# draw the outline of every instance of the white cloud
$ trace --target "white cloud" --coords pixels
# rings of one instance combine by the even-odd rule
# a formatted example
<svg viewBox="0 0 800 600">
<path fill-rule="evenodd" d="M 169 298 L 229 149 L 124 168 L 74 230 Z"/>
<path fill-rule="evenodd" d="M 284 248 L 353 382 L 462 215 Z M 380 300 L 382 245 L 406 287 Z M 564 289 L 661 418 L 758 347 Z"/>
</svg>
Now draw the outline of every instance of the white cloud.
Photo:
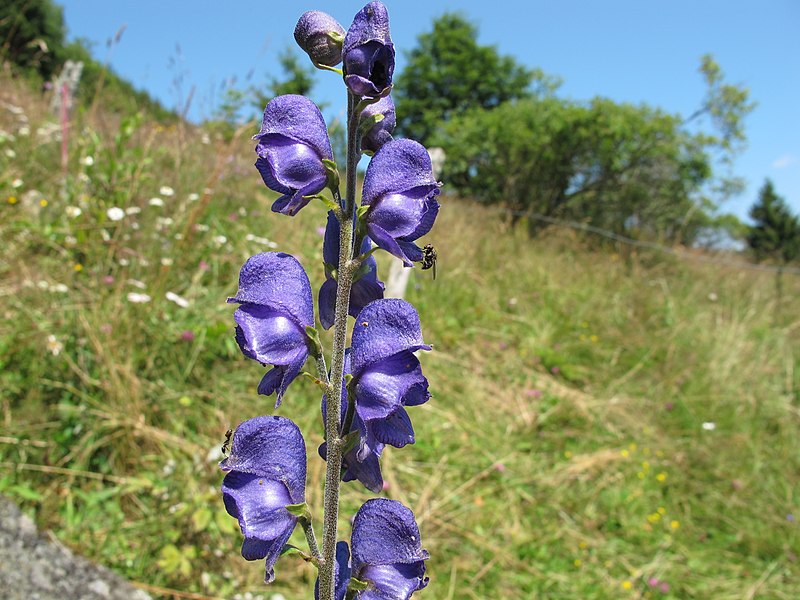
<svg viewBox="0 0 800 600">
<path fill-rule="evenodd" d="M 772 167 L 776 169 L 780 169 L 788 167 L 798 163 L 800 163 L 800 158 L 794 155 L 786 154 L 778 158 L 772 163 Z"/>
</svg>

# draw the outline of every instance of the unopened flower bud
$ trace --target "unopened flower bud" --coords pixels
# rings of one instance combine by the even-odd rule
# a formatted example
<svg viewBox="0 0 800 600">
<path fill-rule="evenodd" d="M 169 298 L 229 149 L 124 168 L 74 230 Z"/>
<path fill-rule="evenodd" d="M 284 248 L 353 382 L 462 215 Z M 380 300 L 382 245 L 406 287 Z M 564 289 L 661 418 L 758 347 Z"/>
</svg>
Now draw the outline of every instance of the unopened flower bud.
<svg viewBox="0 0 800 600">
<path fill-rule="evenodd" d="M 345 34 L 343 27 L 332 16 L 320 11 L 308 11 L 303 14 L 298 21 L 294 33 L 294 37 L 298 44 L 309 56 L 315 64 L 333 67 L 342 61 L 342 46 Z"/>
</svg>

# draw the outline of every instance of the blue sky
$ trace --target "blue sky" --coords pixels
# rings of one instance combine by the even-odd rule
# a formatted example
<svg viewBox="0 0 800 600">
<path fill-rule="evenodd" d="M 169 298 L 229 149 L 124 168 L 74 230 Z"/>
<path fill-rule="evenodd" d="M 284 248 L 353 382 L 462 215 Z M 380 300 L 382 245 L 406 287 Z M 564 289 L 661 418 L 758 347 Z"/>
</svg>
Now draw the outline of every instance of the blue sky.
<svg viewBox="0 0 800 600">
<path fill-rule="evenodd" d="M 480 27 L 479 43 L 496 45 L 501 52 L 564 80 L 558 95 L 584 101 L 598 95 L 633 103 L 645 103 L 687 116 L 699 107 L 705 90 L 698 68 L 701 55 L 711 52 L 724 70 L 728 82 L 746 85 L 758 106 L 745 122 L 749 145 L 734 165 L 736 173 L 748 181 L 746 193 L 728 202 L 722 209 L 744 217 L 765 177 L 769 177 L 797 214 L 800 208 L 800 1 L 774 0 L 744 2 L 740 0 L 626 0 L 592 1 L 564 0 L 559 2 L 496 0 L 481 3 L 473 0 L 383 0 L 389 9 L 393 39 L 398 50 L 397 71 L 405 65 L 403 51 L 412 48 L 419 33 L 430 30 L 432 19 L 446 11 L 460 11 Z M 277 54 L 293 42 L 292 32 L 298 16 L 308 9 L 328 11 L 347 28 L 364 1 L 328 0 L 284 2 L 244 0 L 169 0 L 57 0 L 63 7 L 70 36 L 93 40 L 96 58 L 108 61 L 117 72 L 172 107 L 184 102 L 192 86 L 196 89 L 189 114 L 194 120 L 209 116 L 219 99 L 219 89 L 233 77 L 243 87 L 249 73 L 254 84 L 277 72 Z M 335 74 L 319 72 L 314 96 L 335 111 L 345 102 L 341 81 Z M 119 44 L 108 51 L 105 44 L 123 25 L 127 26 Z"/>
</svg>

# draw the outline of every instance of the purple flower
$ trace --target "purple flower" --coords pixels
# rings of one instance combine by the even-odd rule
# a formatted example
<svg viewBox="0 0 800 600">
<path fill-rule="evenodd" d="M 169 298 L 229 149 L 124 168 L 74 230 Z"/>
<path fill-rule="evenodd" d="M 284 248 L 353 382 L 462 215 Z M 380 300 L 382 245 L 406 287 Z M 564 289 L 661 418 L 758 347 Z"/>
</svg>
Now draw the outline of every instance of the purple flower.
<svg viewBox="0 0 800 600">
<path fill-rule="evenodd" d="M 294 36 L 297 43 L 309 56 L 315 64 L 333 67 L 342 61 L 342 45 L 345 35 L 343 27 L 332 17 L 326 13 L 319 11 L 308 11 L 301 16 L 294 31 Z"/>
<path fill-rule="evenodd" d="M 388 14 L 385 6 L 379 2 L 371 2 L 355 15 L 354 20 L 345 37 L 343 48 L 343 68 L 345 84 L 355 96 L 375 97 L 391 86 L 395 60 L 395 50 L 390 36 Z"/>
<path fill-rule="evenodd" d="M 392 140 L 392 133 L 396 124 L 396 119 L 395 106 L 391 96 L 386 96 L 378 101 L 367 106 L 360 115 L 360 119 L 363 123 L 367 118 L 371 118 L 377 115 L 383 115 L 384 119 L 377 123 L 364 133 L 361 140 L 361 149 L 373 154 L 379 150 L 384 144 Z"/>
<path fill-rule="evenodd" d="M 429 399 L 428 383 L 413 352 L 431 348 L 423 342 L 418 314 L 412 305 L 402 299 L 381 299 L 368 304 L 357 316 L 352 337 L 351 361 L 353 378 L 349 386 L 355 396 L 356 414 L 360 419 L 361 440 L 356 458 L 363 462 L 375 454 L 379 444 L 385 444 L 400 448 L 415 441 L 413 427 L 404 407 L 422 404 Z"/>
<path fill-rule="evenodd" d="M 424 147 L 415 141 L 402 139 L 385 143 L 374 156 L 368 166 L 364 180 L 362 204 L 370 207 L 365 216 L 367 234 L 378 246 L 400 259 L 408 266 L 423 259 L 423 251 L 413 242 L 429 232 L 433 225 L 440 206 L 435 199 L 439 192 L 439 185 L 433 175 L 430 157 Z"/>
<path fill-rule="evenodd" d="M 258 158 L 255 164 L 267 187 L 282 194 L 272 205 L 272 211 L 293 216 L 309 202 L 308 196 L 320 193 L 327 186 L 327 173 L 322 159 L 333 160 L 333 155 L 324 120 L 318 108 L 309 99 L 299 95 L 283 95 L 272 99 L 265 108 L 261 130 L 253 139 L 257 140 L 256 151 Z"/>
<path fill-rule="evenodd" d="M 236 296 L 228 299 L 229 303 L 241 303 L 234 315 L 236 323 L 236 340 L 244 355 L 265 365 L 270 364 L 275 366 L 264 375 L 258 387 L 258 394 L 269 395 L 277 391 L 276 407 L 280 404 L 282 397 L 288 386 L 299 374 L 309 354 L 309 341 L 305 328 L 314 325 L 313 304 L 309 280 L 302 266 L 293 256 L 282 253 L 262 253 L 248 259 L 240 271 L 239 288 Z"/>
<path fill-rule="evenodd" d="M 270 583 L 274 578 L 273 567 L 299 519 L 287 510 L 286 506 L 304 503 L 306 472 L 305 442 L 297 426 L 288 418 L 276 416 L 259 416 L 241 423 L 234 432 L 229 456 L 219 464 L 226 474 L 222 484 L 223 501 L 228 514 L 237 518 L 244 537 L 241 553 L 246 560 L 266 559 L 266 582 Z"/>
<path fill-rule="evenodd" d="M 371 437 L 365 441 L 364 450 L 355 445 L 342 456 L 342 481 L 349 481 L 358 480 L 368 489 L 376 494 L 383 490 L 383 480 L 379 460 L 383 450 L 384 444 Z M 366 430 L 364 422 L 356 411 L 353 417 L 353 421 L 349 431 L 344 433 L 343 435 L 353 432 Z M 348 404 L 347 389 L 343 383 L 340 419 L 344 419 Z M 351 373 L 350 352 L 348 348 L 345 355 L 344 371 L 346 375 Z M 322 443 L 319 448 L 319 454 L 323 459 L 327 460 L 327 443 Z M 322 397 L 322 418 L 324 423 L 326 417 L 327 403 L 327 396 Z M 360 453 L 363 457 L 358 459 Z"/>
<path fill-rule="evenodd" d="M 325 264 L 326 279 L 319 291 L 319 310 L 320 322 L 325 329 L 329 329 L 334 323 L 336 297 L 338 286 L 337 282 L 333 275 L 333 270 L 338 268 L 340 253 L 340 225 L 333 211 L 329 211 L 327 225 L 324 236 L 323 249 L 323 260 Z M 349 307 L 349 315 L 356 317 L 363 307 L 374 300 L 383 298 L 384 290 L 384 285 L 377 277 L 377 264 L 374 257 L 370 256 L 363 263 L 351 288 Z M 370 250 L 372 246 L 371 239 L 365 237 L 358 253 L 362 254 Z"/>
<path fill-rule="evenodd" d="M 359 591 L 353 596 L 357 600 L 408 600 L 414 592 L 427 586 L 425 561 L 429 558 L 428 552 L 421 548 L 420 533 L 413 513 L 398 501 L 378 498 L 369 500 L 360 508 L 354 519 L 351 539 L 353 552 L 351 562 L 346 542 L 338 542 L 336 551 L 335 599 L 342 600 L 345 596 L 350 576 L 367 584 L 367 589 Z M 314 598 L 319 598 L 317 585 Z"/>
</svg>

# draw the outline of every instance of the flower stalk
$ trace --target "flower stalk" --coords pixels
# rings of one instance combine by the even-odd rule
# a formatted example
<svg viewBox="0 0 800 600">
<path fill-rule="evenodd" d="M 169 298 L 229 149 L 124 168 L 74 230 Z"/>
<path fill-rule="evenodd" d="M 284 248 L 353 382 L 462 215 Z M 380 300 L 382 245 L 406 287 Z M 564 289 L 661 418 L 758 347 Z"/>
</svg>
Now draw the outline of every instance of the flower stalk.
<svg viewBox="0 0 800 600">
<path fill-rule="evenodd" d="M 358 115 L 355 110 L 356 100 L 352 93 L 348 91 L 348 139 L 347 150 L 346 195 L 336 212 L 340 227 L 340 245 L 333 338 L 332 365 L 325 419 L 325 426 L 327 445 L 327 459 L 324 500 L 323 546 L 319 572 L 321 600 L 335 600 L 335 567 L 340 483 L 342 463 L 343 441 L 340 432 L 340 419 L 345 350 L 347 341 L 347 321 L 353 276 L 359 265 L 358 261 L 353 260 L 353 219 L 355 211 L 356 175 L 359 156 L 358 141 Z"/>
</svg>

